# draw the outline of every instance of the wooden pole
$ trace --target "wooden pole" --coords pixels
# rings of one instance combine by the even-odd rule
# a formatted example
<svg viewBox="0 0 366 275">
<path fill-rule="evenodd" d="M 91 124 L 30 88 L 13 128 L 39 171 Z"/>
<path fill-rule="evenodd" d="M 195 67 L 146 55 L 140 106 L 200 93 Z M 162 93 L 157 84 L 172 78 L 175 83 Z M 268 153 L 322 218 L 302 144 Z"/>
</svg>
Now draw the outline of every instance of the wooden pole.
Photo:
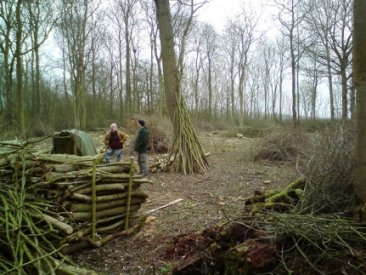
<svg viewBox="0 0 366 275">
<path fill-rule="evenodd" d="M 127 230 L 129 225 L 129 218 L 130 210 L 131 198 L 132 184 L 134 172 L 134 159 L 132 156 L 130 166 L 130 171 L 129 176 L 130 174 L 128 186 L 127 203 L 126 209 L 125 226 L 125 230 Z"/>
<path fill-rule="evenodd" d="M 96 159 L 94 159 L 93 162 L 92 182 L 92 234 L 92 240 L 95 241 L 96 239 L 96 211 L 97 213 L 96 204 Z"/>
</svg>

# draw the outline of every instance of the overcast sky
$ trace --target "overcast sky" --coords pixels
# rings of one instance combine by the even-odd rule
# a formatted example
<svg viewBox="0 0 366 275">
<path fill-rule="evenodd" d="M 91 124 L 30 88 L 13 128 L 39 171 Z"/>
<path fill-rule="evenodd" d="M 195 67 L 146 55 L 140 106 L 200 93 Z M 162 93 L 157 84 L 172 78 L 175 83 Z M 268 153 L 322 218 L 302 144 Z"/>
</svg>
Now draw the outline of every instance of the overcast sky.
<svg viewBox="0 0 366 275">
<path fill-rule="evenodd" d="M 200 9 L 198 15 L 200 20 L 208 23 L 214 26 L 218 32 L 221 32 L 228 18 L 233 18 L 237 15 L 242 11 L 244 7 L 248 10 L 252 10 L 260 17 L 259 24 L 259 28 L 262 30 L 273 31 L 275 27 L 274 20 L 275 22 L 275 8 L 269 4 L 273 1 L 267 0 L 209 0 L 209 2 Z"/>
</svg>

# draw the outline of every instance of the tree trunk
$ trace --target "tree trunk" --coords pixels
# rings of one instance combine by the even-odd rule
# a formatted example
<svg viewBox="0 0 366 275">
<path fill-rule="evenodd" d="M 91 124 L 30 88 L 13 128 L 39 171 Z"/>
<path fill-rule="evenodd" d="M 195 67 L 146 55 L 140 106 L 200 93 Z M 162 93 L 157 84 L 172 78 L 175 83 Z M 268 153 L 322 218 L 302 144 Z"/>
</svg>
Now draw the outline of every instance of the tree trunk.
<svg viewBox="0 0 366 275">
<path fill-rule="evenodd" d="M 355 79 L 355 86 L 357 95 L 356 114 L 355 162 L 354 176 L 355 186 L 355 214 L 362 222 L 366 222 L 366 145 L 366 65 L 366 51 L 364 50 L 366 46 L 366 37 L 363 32 L 366 28 L 366 17 L 364 16 L 366 13 L 366 1 L 362 0 L 354 0 L 354 37 L 353 60 L 353 68 Z"/>
<path fill-rule="evenodd" d="M 351 78 L 352 83 L 350 91 L 350 105 L 351 119 L 354 120 L 356 111 L 356 94 L 354 80 L 355 82 L 353 75 Z"/>
<path fill-rule="evenodd" d="M 33 90 L 32 115 L 33 115 L 32 120 L 33 126 L 36 130 L 40 123 L 41 116 L 40 99 L 40 61 L 39 50 L 40 46 L 39 41 L 40 17 L 41 13 L 40 8 L 40 2 L 35 0 L 34 5 L 28 4 L 28 11 L 30 15 L 32 23 L 31 22 L 33 37 L 33 42 L 34 47 L 33 51 L 34 59 L 34 63 L 35 69 L 32 65 L 32 86 Z"/>
<path fill-rule="evenodd" d="M 232 121 L 234 121 L 235 115 L 235 88 L 234 90 L 235 84 L 234 66 L 232 59 L 231 58 L 230 71 L 230 102 L 231 108 L 230 112 Z"/>
<path fill-rule="evenodd" d="M 12 58 L 12 38 L 14 27 L 14 20 L 16 3 L 14 1 L 10 2 L 0 1 L 0 6 L 1 10 L 0 15 L 0 20 L 3 22 L 10 22 L 7 24 L 1 24 L 0 28 L 2 39 L 0 46 L 4 71 L 5 86 L 4 89 L 5 97 L 4 99 L 5 103 L 4 107 L 5 111 L 4 122 L 6 123 L 5 127 L 8 128 L 12 127 L 14 124 L 14 107 L 13 84 L 13 80 L 14 58 Z"/>
<path fill-rule="evenodd" d="M 342 63 L 341 72 L 342 91 L 342 119 L 345 120 L 347 119 L 348 115 L 348 109 L 347 88 L 347 80 L 346 65 L 343 65 Z"/>
<path fill-rule="evenodd" d="M 292 87 L 291 85 L 292 93 L 292 110 L 293 126 L 296 127 L 297 125 L 297 120 L 296 101 L 297 103 L 296 96 L 296 64 L 293 46 L 293 38 L 291 35 L 290 41 L 291 59 L 291 63 L 292 81 Z"/>
<path fill-rule="evenodd" d="M 179 78 L 178 77 L 177 62 L 174 47 L 174 41 L 172 23 L 170 9 L 169 0 L 155 0 L 158 24 L 160 32 L 160 38 L 161 42 L 165 92 L 166 95 L 168 111 L 173 125 L 174 137 L 174 142 L 172 147 L 172 151 L 175 157 L 175 163 L 173 169 L 184 174 L 195 172 L 204 172 L 207 167 L 208 163 L 191 122 L 185 103 L 181 95 Z"/>
<path fill-rule="evenodd" d="M 325 48 L 326 46 L 327 64 L 328 82 L 329 90 L 330 108 L 330 112 L 331 120 L 333 120 L 335 119 L 334 110 L 334 101 L 333 88 L 333 84 L 331 68 L 330 59 L 330 51 L 328 43 L 328 39 L 326 39 L 326 43 Z"/>
<path fill-rule="evenodd" d="M 240 74 L 239 81 L 239 120 L 239 125 L 241 128 L 244 124 L 244 89 L 245 71 L 244 65 L 240 65 L 240 71 L 239 76 Z"/>
<path fill-rule="evenodd" d="M 131 78 L 131 57 L 130 44 L 129 23 L 128 19 L 129 18 L 125 19 L 125 28 L 126 54 L 126 65 L 125 63 L 126 69 L 126 80 L 125 78 L 126 84 L 125 82 L 126 88 L 126 112 L 128 115 L 131 111 L 132 107 L 132 97 Z"/>
<path fill-rule="evenodd" d="M 164 98 L 165 100 L 164 94 L 165 96 L 164 87 L 164 79 L 162 70 L 161 59 L 161 52 L 160 54 L 158 53 L 157 44 L 157 35 L 158 34 L 154 33 L 154 51 L 155 59 L 157 64 L 158 76 L 158 85 L 159 89 L 158 104 L 158 109 L 159 117 L 161 118 L 163 117 L 164 109 Z"/>
<path fill-rule="evenodd" d="M 22 39 L 23 31 L 22 15 L 23 1 L 19 0 L 16 7 L 16 20 L 17 24 L 16 39 L 16 48 L 15 52 L 16 60 L 16 65 L 17 87 L 17 103 L 18 103 L 17 107 L 18 121 L 21 135 L 25 130 L 24 102 L 23 79 L 23 72 L 22 49 L 22 43 L 23 43 Z"/>
<path fill-rule="evenodd" d="M 213 100 L 213 96 L 212 79 L 212 62 L 211 57 L 208 57 L 208 98 L 209 104 L 208 108 L 209 108 L 208 112 L 208 116 L 209 120 L 211 120 L 213 115 L 212 104 Z"/>
</svg>

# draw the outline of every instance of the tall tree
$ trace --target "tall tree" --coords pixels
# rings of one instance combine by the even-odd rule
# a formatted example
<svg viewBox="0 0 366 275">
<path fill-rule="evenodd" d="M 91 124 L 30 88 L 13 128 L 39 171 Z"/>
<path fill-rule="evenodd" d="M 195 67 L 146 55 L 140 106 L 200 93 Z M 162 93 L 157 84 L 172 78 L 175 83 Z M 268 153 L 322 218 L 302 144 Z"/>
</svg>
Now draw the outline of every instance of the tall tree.
<svg viewBox="0 0 366 275">
<path fill-rule="evenodd" d="M 72 1 L 62 0 L 62 13 L 60 21 L 57 28 L 63 39 L 66 43 L 66 50 L 69 66 L 68 70 L 70 75 L 71 88 L 73 96 L 73 127 L 80 129 L 85 129 L 86 125 L 86 81 L 86 62 L 87 42 L 87 38 L 90 32 L 88 28 L 88 21 L 91 15 L 95 10 L 91 8 L 92 0 L 78 0 Z"/>
<path fill-rule="evenodd" d="M 194 20 L 198 10 L 208 1 L 206 0 L 202 0 L 201 2 L 195 3 L 195 0 L 187 0 L 183 1 L 177 1 L 176 13 L 174 15 L 174 22 L 172 20 L 172 24 L 174 23 L 173 30 L 174 30 L 173 34 L 178 51 L 178 57 L 177 62 L 179 77 L 180 84 L 183 77 L 185 61 L 187 44 L 188 39 L 190 34 L 192 30 L 192 26 L 194 25 Z"/>
<path fill-rule="evenodd" d="M 346 119 L 348 116 L 348 82 L 351 76 L 350 75 L 351 55 L 353 46 L 353 42 L 352 38 L 353 34 L 352 27 L 352 0 L 337 0 L 332 2 L 332 6 L 331 7 L 333 16 L 332 17 L 332 27 L 330 31 L 330 48 L 334 53 L 336 57 L 335 68 L 337 75 L 339 75 L 341 79 L 342 95 L 342 119 Z"/>
<path fill-rule="evenodd" d="M 245 85 L 247 76 L 247 71 L 249 60 L 249 53 L 256 39 L 255 35 L 255 31 L 257 23 L 257 19 L 253 15 L 249 13 L 244 9 L 238 18 L 234 26 L 235 35 L 238 40 L 237 49 L 239 55 L 237 63 L 238 69 L 238 75 L 239 81 L 238 85 L 239 101 L 239 124 L 242 126 L 244 123 L 245 114 L 244 116 Z"/>
<path fill-rule="evenodd" d="M 274 53 L 273 49 L 266 40 L 262 40 L 261 46 L 262 45 L 261 53 L 262 67 L 263 68 L 260 73 L 260 75 L 262 79 L 264 94 L 264 118 L 267 118 L 267 116 L 269 112 L 270 89 L 271 83 L 271 76 L 273 65 L 273 61 Z"/>
<path fill-rule="evenodd" d="M 319 57 L 316 53 L 316 49 L 315 51 L 310 51 L 307 56 L 308 60 L 307 64 L 304 69 L 305 76 L 307 77 L 308 84 L 310 92 L 310 97 L 311 105 L 310 103 L 311 115 L 311 119 L 315 120 L 316 118 L 316 110 L 317 100 L 318 88 L 320 80 L 320 73 L 321 71 L 319 61 Z"/>
<path fill-rule="evenodd" d="M 154 0 L 156 5 L 157 17 L 158 25 L 160 33 L 160 38 L 162 50 L 162 55 L 164 78 L 165 91 L 167 100 L 169 114 L 173 125 L 174 139 L 172 149 L 175 159 L 173 169 L 184 174 L 196 172 L 203 172 L 206 170 L 208 163 L 195 131 L 192 124 L 181 93 L 181 87 L 179 79 L 176 56 L 174 48 L 174 40 L 169 0 Z"/>
<path fill-rule="evenodd" d="M 166 107 L 164 104 L 165 100 L 164 91 L 163 75 L 162 66 L 162 62 L 161 51 L 159 46 L 158 31 L 156 20 L 156 13 L 155 6 L 151 0 L 145 0 L 140 2 L 145 13 L 145 21 L 148 25 L 150 30 L 150 54 L 153 55 L 156 63 L 158 76 L 158 113 L 161 118 L 166 111 Z M 153 70 L 153 64 L 151 65 L 151 74 Z M 151 63 L 153 62 L 152 56 L 151 58 Z"/>
<path fill-rule="evenodd" d="M 22 135 L 25 130 L 25 119 L 24 100 L 23 77 L 23 54 L 22 49 L 24 36 L 22 15 L 23 13 L 24 4 L 22 0 L 18 0 L 16 6 L 15 17 L 16 15 L 16 40 L 15 44 L 16 44 L 15 48 L 16 68 L 17 90 L 17 117 L 20 130 Z"/>
<path fill-rule="evenodd" d="M 4 126 L 9 127 L 14 123 L 15 117 L 13 113 L 14 109 L 14 95 L 13 82 L 14 64 L 15 60 L 12 54 L 14 50 L 14 40 L 12 39 L 16 26 L 15 13 L 15 9 L 16 1 L 0 1 L 0 49 L 2 56 L 3 60 L 2 61 L 4 74 L 0 76 L 4 78 L 4 85 L 5 95 L 0 94 L 0 96 L 4 96 L 6 104 L 5 105 Z"/>
<path fill-rule="evenodd" d="M 285 74 L 285 67 L 288 62 L 288 58 L 286 55 L 285 41 L 283 37 L 281 37 L 277 39 L 276 44 L 276 51 L 278 58 L 278 67 L 277 72 L 278 76 L 279 94 L 279 121 L 282 121 L 282 117 L 283 109 L 282 111 L 283 103 L 283 85 Z"/>
<path fill-rule="evenodd" d="M 100 104 L 98 104 L 97 90 L 98 82 L 97 84 L 98 73 L 98 69 L 102 67 L 99 61 L 101 58 L 101 53 L 103 44 L 103 40 L 106 38 L 106 34 L 103 29 L 104 27 L 102 23 L 104 13 L 100 12 L 96 12 L 90 15 L 90 32 L 89 39 L 90 47 L 86 56 L 87 58 L 86 62 L 90 65 L 90 71 L 88 79 L 88 83 L 90 83 L 92 96 L 91 100 L 90 109 L 94 111 L 90 115 L 91 121 L 96 121 L 97 116 L 100 111 Z"/>
<path fill-rule="evenodd" d="M 198 117 L 200 105 L 200 100 L 199 85 L 204 58 L 202 49 L 203 45 L 203 25 L 199 24 L 196 25 L 197 28 L 194 32 L 194 37 L 193 41 L 194 45 L 193 44 L 194 59 L 193 63 L 194 63 L 192 71 L 194 71 L 192 74 L 192 78 L 193 102 L 194 102 L 193 106 L 196 116 Z"/>
<path fill-rule="evenodd" d="M 296 85 L 297 81 L 296 74 L 296 69 L 298 65 L 299 58 L 299 54 L 297 44 L 297 31 L 299 26 L 303 21 L 306 15 L 307 15 L 307 11 L 301 11 L 301 0 L 286 0 L 285 2 L 276 0 L 276 2 L 280 8 L 279 20 L 283 29 L 281 30 L 283 35 L 288 38 L 290 49 L 289 47 L 291 62 L 291 75 L 292 107 L 292 114 L 293 124 L 295 127 L 298 123 L 297 100 L 297 96 Z"/>
<path fill-rule="evenodd" d="M 235 80 L 237 76 L 236 64 L 237 54 L 237 49 L 238 39 L 236 39 L 235 32 L 234 28 L 235 24 L 234 20 L 228 22 L 225 27 L 223 43 L 224 52 L 226 57 L 227 55 L 227 60 L 229 68 L 229 73 L 230 73 L 229 77 L 230 81 L 229 87 L 230 101 L 230 117 L 234 122 L 235 116 Z"/>
<path fill-rule="evenodd" d="M 208 95 L 208 118 L 211 119 L 213 114 L 213 93 L 214 95 L 213 86 L 213 73 L 215 56 L 218 49 L 217 40 L 218 40 L 218 36 L 215 30 L 211 25 L 204 25 L 203 34 L 204 34 L 203 39 L 203 53 L 205 54 L 207 65 L 207 71 L 206 75 L 207 75 L 206 79 Z"/>
<path fill-rule="evenodd" d="M 315 34 L 314 41 L 320 41 L 324 49 L 323 51 L 319 51 L 319 47 L 316 47 L 316 52 L 313 53 L 319 57 L 319 62 L 323 63 L 326 68 L 326 73 L 328 81 L 329 96 L 330 110 L 330 116 L 333 121 L 335 117 L 334 97 L 333 86 L 333 78 L 332 61 L 330 43 L 330 34 L 332 27 L 331 4 L 333 0 L 326 0 L 322 1 L 310 0 L 309 4 L 312 8 L 312 12 L 307 19 L 307 23 L 310 27 L 310 31 Z"/>
<path fill-rule="evenodd" d="M 366 28 L 366 1 L 362 0 L 354 0 L 353 5 L 353 20 L 354 38 L 353 61 L 353 69 L 355 77 L 355 86 L 357 95 L 356 114 L 356 128 L 355 161 L 354 177 L 355 189 L 355 213 L 362 222 L 366 222 L 366 142 L 365 144 L 366 136 L 366 53 L 365 49 L 366 45 L 366 37 L 363 32 Z"/>
<path fill-rule="evenodd" d="M 319 57 L 319 61 L 327 68 L 329 90 L 330 96 L 330 105 L 331 118 L 334 118 L 333 82 L 332 75 L 338 75 L 341 81 L 342 99 L 342 118 L 345 119 L 348 117 L 349 102 L 349 90 L 351 74 L 350 65 L 351 67 L 352 39 L 352 0 L 326 0 L 322 1 L 310 0 L 308 5 L 313 9 L 308 19 L 308 24 L 312 33 L 316 35 L 313 39 L 318 43 L 320 41 L 324 49 L 320 51 L 318 47 L 315 53 Z M 350 103 L 352 107 L 353 102 Z"/>
<path fill-rule="evenodd" d="M 31 112 L 33 121 L 32 120 L 32 125 L 33 131 L 38 131 L 42 127 L 41 116 L 41 86 L 40 88 L 41 81 L 40 58 L 40 49 L 41 45 L 45 42 L 48 36 L 54 25 L 56 19 L 53 15 L 54 11 L 52 4 L 50 0 L 35 0 L 33 1 L 27 1 L 25 2 L 29 16 L 29 22 L 31 34 L 33 54 L 32 67 L 31 73 L 32 75 L 32 108 Z"/>
<path fill-rule="evenodd" d="M 109 54 L 110 52 L 111 61 L 115 64 L 116 84 L 118 103 L 116 107 L 118 107 L 119 115 L 122 116 L 124 107 L 124 97 L 123 95 L 124 85 L 123 81 L 124 77 L 124 68 L 123 61 L 125 57 L 125 48 L 126 50 L 125 41 L 124 28 L 123 17 L 119 16 L 122 12 L 119 11 L 120 7 L 119 2 L 115 2 L 113 7 L 111 9 L 111 14 L 112 26 L 113 34 L 111 34 L 111 38 L 109 42 L 108 48 Z M 116 43 L 116 46 L 114 47 L 113 43 Z M 116 53 L 114 53 L 115 49 L 116 47 Z M 110 103 L 113 104 L 113 101 Z"/>
<path fill-rule="evenodd" d="M 126 100 L 126 112 L 129 113 L 132 111 L 132 96 L 131 73 L 131 62 L 132 40 L 132 35 L 134 24 L 134 20 L 136 20 L 135 15 L 136 13 L 135 8 L 138 0 L 118 0 L 117 3 L 118 10 L 120 13 L 118 16 L 122 15 L 122 19 L 124 28 L 125 48 L 125 78 Z"/>
</svg>

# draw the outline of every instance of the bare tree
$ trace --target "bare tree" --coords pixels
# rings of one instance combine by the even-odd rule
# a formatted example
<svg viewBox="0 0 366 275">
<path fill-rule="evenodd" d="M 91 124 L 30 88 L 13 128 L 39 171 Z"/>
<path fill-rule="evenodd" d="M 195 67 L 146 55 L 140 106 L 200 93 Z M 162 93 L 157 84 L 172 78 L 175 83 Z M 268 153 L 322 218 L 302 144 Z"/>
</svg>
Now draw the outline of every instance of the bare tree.
<svg viewBox="0 0 366 275">
<path fill-rule="evenodd" d="M 335 64 L 336 73 L 341 77 L 342 93 L 342 118 L 345 119 L 348 117 L 348 80 L 350 79 L 349 68 L 351 64 L 351 56 L 353 45 L 352 37 L 353 33 L 352 28 L 352 1 L 350 0 L 344 1 L 338 0 L 333 3 L 332 8 L 333 12 L 332 23 L 332 28 L 330 32 L 330 48 L 334 53 L 336 57 L 337 62 Z"/>
<path fill-rule="evenodd" d="M 249 64 L 248 71 L 248 79 L 247 83 L 248 89 L 248 106 L 249 118 L 254 119 L 252 118 L 259 117 L 260 114 L 259 105 L 260 92 L 259 94 L 260 88 L 260 81 L 258 81 L 258 71 L 260 71 L 262 67 L 262 65 L 257 62 L 253 62 Z"/>
<path fill-rule="evenodd" d="M 4 124 L 7 128 L 15 122 L 15 117 L 13 113 L 14 109 L 14 100 L 15 98 L 13 94 L 13 80 L 14 64 L 15 60 L 12 54 L 14 47 L 14 42 L 12 38 L 16 27 L 15 10 L 17 2 L 13 1 L 0 1 L 0 48 L 3 58 L 2 64 L 3 62 L 4 75 L 1 77 L 4 77 L 4 87 L 6 102 L 5 109 Z M 5 125 L 6 122 L 9 125 Z"/>
<path fill-rule="evenodd" d="M 90 28 L 88 28 L 88 23 L 92 14 L 95 12 L 91 0 L 80 0 L 70 1 L 62 0 L 62 9 L 60 22 L 57 27 L 58 31 L 62 38 L 66 43 L 66 52 L 68 60 L 68 69 L 70 74 L 71 88 L 73 95 L 73 123 L 75 128 L 85 129 L 86 123 L 86 85 L 85 81 L 86 75 L 86 45 L 88 37 L 90 34 Z"/>
<path fill-rule="evenodd" d="M 125 78 L 126 100 L 126 112 L 129 113 L 132 111 L 132 97 L 131 74 L 131 59 L 132 35 L 134 24 L 135 26 L 134 20 L 136 20 L 136 11 L 135 9 L 137 5 L 137 0 L 117 0 L 116 4 L 118 12 L 115 16 L 120 17 L 122 14 L 122 20 L 124 28 L 125 50 L 125 71 L 126 73 Z"/>
<path fill-rule="evenodd" d="M 352 0 L 332 0 L 320 1 L 311 0 L 309 6 L 313 7 L 313 10 L 309 18 L 308 23 L 312 32 L 316 35 L 316 41 L 320 40 L 325 50 L 316 53 L 319 57 L 319 62 L 325 65 L 327 69 L 330 98 L 331 118 L 334 118 L 333 82 L 332 75 L 337 75 L 341 78 L 342 96 L 342 118 L 345 119 L 348 117 L 348 107 L 349 103 L 348 99 L 349 81 L 351 77 L 350 71 L 352 47 L 352 14 Z"/>
<path fill-rule="evenodd" d="M 292 83 L 291 87 L 292 95 L 292 112 L 293 124 L 295 127 L 298 123 L 297 102 L 296 82 L 297 84 L 296 71 L 300 53 L 299 55 L 297 44 L 297 31 L 299 26 L 303 21 L 308 11 L 301 11 L 301 4 L 300 0 L 286 0 L 285 2 L 276 0 L 277 4 L 280 8 L 279 20 L 283 28 L 281 31 L 284 36 L 288 38 L 290 47 L 291 65 L 291 69 Z"/>
<path fill-rule="evenodd" d="M 215 56 L 218 49 L 217 41 L 218 37 L 217 33 L 216 32 L 212 26 L 206 24 L 204 26 L 202 34 L 203 34 L 203 46 L 202 50 L 205 55 L 205 59 L 207 62 L 207 71 L 206 75 L 207 75 L 206 79 L 208 95 L 208 118 L 211 119 L 213 114 L 213 92 L 214 94 L 213 87 L 213 71 Z"/>
<path fill-rule="evenodd" d="M 151 62 L 150 66 L 151 70 L 150 74 L 153 75 L 153 56 L 156 62 L 158 77 L 158 83 L 159 87 L 158 98 L 158 113 L 161 118 L 166 109 L 164 103 L 165 102 L 164 89 L 163 77 L 161 52 L 159 47 L 158 34 L 158 30 L 156 22 L 156 12 L 154 4 L 149 0 L 145 0 L 140 2 L 145 13 L 145 22 L 149 25 L 150 44 L 150 48 Z"/>
<path fill-rule="evenodd" d="M 223 42 L 223 47 L 226 57 L 227 55 L 228 60 L 227 60 L 229 68 L 230 75 L 229 76 L 230 82 L 229 87 L 230 101 L 230 105 L 231 109 L 230 111 L 231 119 L 234 120 L 235 116 L 235 80 L 237 76 L 237 68 L 236 64 L 237 54 L 237 46 L 238 40 L 235 35 L 235 28 L 234 30 L 235 22 L 233 21 L 228 21 L 224 31 Z"/>
<path fill-rule="evenodd" d="M 115 55 L 115 50 L 113 46 L 114 46 L 112 40 L 113 40 L 110 36 L 106 41 L 105 46 L 108 54 L 109 68 L 109 97 L 108 95 L 109 101 L 108 107 L 111 115 L 114 116 L 116 108 L 114 101 L 117 97 L 115 94 L 115 90 L 119 90 L 118 87 L 120 86 L 118 80 L 118 75 L 119 60 L 116 60 Z M 118 53 L 119 52 L 119 48 L 117 48 Z M 122 96 L 121 94 L 119 98 L 123 97 Z M 115 81 L 115 78 L 117 78 L 117 81 Z M 117 82 L 116 84 L 114 83 Z"/>
<path fill-rule="evenodd" d="M 120 16 L 120 14 L 118 2 L 115 2 L 110 11 L 111 15 L 112 33 L 110 34 L 110 38 L 107 45 L 110 58 L 114 64 L 114 68 L 116 80 L 116 87 L 111 86 L 111 89 L 115 87 L 118 92 L 116 96 L 118 100 L 117 108 L 120 116 L 122 117 L 124 108 L 124 97 L 123 92 L 125 88 L 124 87 L 123 78 L 124 80 L 124 68 L 123 61 L 126 56 L 126 50 L 125 33 L 124 35 L 125 30 L 123 21 L 123 17 Z M 114 102 L 112 100 L 111 104 Z M 116 49 L 115 51 L 114 46 Z"/>
<path fill-rule="evenodd" d="M 191 32 L 194 21 L 196 15 L 198 10 L 206 4 L 209 0 L 203 0 L 198 2 L 194 0 L 179 0 L 175 8 L 176 12 L 175 11 L 174 17 L 172 21 L 174 34 L 174 38 L 178 46 L 177 48 L 178 52 L 177 67 L 178 65 L 179 79 L 181 80 L 183 76 L 185 57 L 186 55 L 187 41 Z"/>
<path fill-rule="evenodd" d="M 317 100 L 318 88 L 321 76 L 321 71 L 318 54 L 317 56 L 316 51 L 317 50 L 311 51 L 307 54 L 307 61 L 308 59 L 307 65 L 305 65 L 303 69 L 304 73 L 307 78 L 308 88 L 310 90 L 311 108 L 311 119 L 315 120 L 316 118 L 316 110 Z"/>
<path fill-rule="evenodd" d="M 174 170 L 184 173 L 200 172 L 204 172 L 208 164 L 202 148 L 191 122 L 185 103 L 182 97 L 178 70 L 176 57 L 174 47 L 174 40 L 171 15 L 170 10 L 169 0 L 155 0 L 162 52 L 165 91 L 167 100 L 169 114 L 173 124 L 174 136 L 175 138 L 172 149 L 176 160 Z"/>
<path fill-rule="evenodd" d="M 245 85 L 247 69 L 249 61 L 249 53 L 251 48 L 253 44 L 256 39 L 255 34 L 255 30 L 258 19 L 256 19 L 254 15 L 247 12 L 248 11 L 243 10 L 236 21 L 233 27 L 234 29 L 236 39 L 238 39 L 237 50 L 239 55 L 237 63 L 238 69 L 238 73 L 239 81 L 238 85 L 239 103 L 239 124 L 242 126 L 244 123 L 244 105 Z"/>
<path fill-rule="evenodd" d="M 45 42 L 57 19 L 57 16 L 53 16 L 54 12 L 57 14 L 54 9 L 51 1 L 47 0 L 39 1 L 41 0 L 36 0 L 32 1 L 26 1 L 25 3 L 29 16 L 29 22 L 31 34 L 33 54 L 32 67 L 31 74 L 32 72 L 32 109 L 31 111 L 33 120 L 32 125 L 33 131 L 37 131 L 42 128 L 41 115 L 41 94 L 40 87 L 41 81 L 40 58 L 40 53 L 39 53 L 41 45 Z"/>
<path fill-rule="evenodd" d="M 194 27 L 192 43 L 191 47 L 192 55 L 192 77 L 193 103 L 193 108 L 195 112 L 196 116 L 198 116 L 200 107 L 200 96 L 199 87 L 201 75 L 203 68 L 203 63 L 206 57 L 205 57 L 203 49 L 204 45 L 203 46 L 204 34 L 204 24 L 197 23 Z"/>
<path fill-rule="evenodd" d="M 278 111 L 279 109 L 279 118 L 278 116 L 279 121 L 282 121 L 283 93 L 283 83 L 285 75 L 285 69 L 286 65 L 288 62 L 288 57 L 286 54 L 286 48 L 285 46 L 286 44 L 282 36 L 276 40 L 276 46 L 275 50 L 277 59 L 276 67 L 274 73 L 274 81 L 278 81 L 279 97 L 278 102 L 279 106 Z"/>
<path fill-rule="evenodd" d="M 264 93 L 264 118 L 267 118 L 267 116 L 269 112 L 269 103 L 270 97 L 269 92 L 270 94 L 271 78 L 272 70 L 274 63 L 273 61 L 274 53 L 273 49 L 267 41 L 267 40 L 262 39 L 260 44 L 261 46 L 261 53 L 259 57 L 262 62 L 262 70 L 259 72 L 262 80 Z"/>
<path fill-rule="evenodd" d="M 104 13 L 100 11 L 96 11 L 90 15 L 89 24 L 90 30 L 87 43 L 88 41 L 86 56 L 86 64 L 89 69 L 89 75 L 85 76 L 88 78 L 88 82 L 90 86 L 91 94 L 91 101 L 88 109 L 93 110 L 93 112 L 90 112 L 90 120 L 95 122 L 100 111 L 101 104 L 99 104 L 98 95 L 98 69 L 103 67 L 102 66 L 99 61 L 101 58 L 103 43 L 106 37 L 106 33 L 104 30 L 105 26 L 102 22 L 104 15 Z"/>
<path fill-rule="evenodd" d="M 312 12 L 308 18 L 307 17 L 307 22 L 310 26 L 310 30 L 314 33 L 316 37 L 316 41 L 320 41 L 324 48 L 324 51 L 314 53 L 319 56 L 321 63 L 323 59 L 324 60 L 326 68 L 328 83 L 330 106 L 330 114 L 332 121 L 335 117 L 334 110 L 333 79 L 331 60 L 330 39 L 330 32 L 332 27 L 331 16 L 329 16 L 331 3 L 334 0 L 327 0 L 319 2 L 315 2 L 314 0 L 311 0 L 309 4 L 313 7 Z"/>
<path fill-rule="evenodd" d="M 21 132 L 22 134 L 25 129 L 24 103 L 23 77 L 23 54 L 22 49 L 24 36 L 23 27 L 22 15 L 24 6 L 22 0 L 18 0 L 16 6 L 15 12 L 16 22 L 16 33 L 15 50 L 16 68 L 17 90 L 17 118 Z"/>
<path fill-rule="evenodd" d="M 365 141 L 366 135 L 366 53 L 365 49 L 366 45 L 366 37 L 363 32 L 366 28 L 366 1 L 362 0 L 354 0 L 353 5 L 353 17 L 354 15 L 353 23 L 354 35 L 353 66 L 355 77 L 355 84 L 357 96 L 356 122 L 355 165 L 354 173 L 355 189 L 354 187 L 355 195 L 355 214 L 362 222 L 366 222 L 366 184 L 365 186 L 366 178 L 366 145 Z"/>
</svg>

